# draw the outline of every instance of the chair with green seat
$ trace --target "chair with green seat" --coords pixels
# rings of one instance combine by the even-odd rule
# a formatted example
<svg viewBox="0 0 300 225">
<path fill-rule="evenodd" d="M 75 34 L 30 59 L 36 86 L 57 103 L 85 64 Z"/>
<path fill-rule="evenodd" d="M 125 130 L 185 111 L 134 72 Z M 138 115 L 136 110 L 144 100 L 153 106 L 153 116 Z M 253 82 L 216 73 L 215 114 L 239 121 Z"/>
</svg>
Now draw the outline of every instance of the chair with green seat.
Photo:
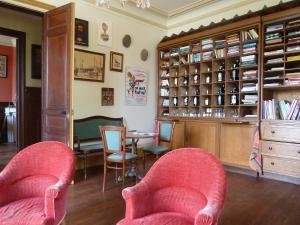
<svg viewBox="0 0 300 225">
<path fill-rule="evenodd" d="M 173 134 L 175 126 L 175 122 L 173 121 L 159 121 L 157 122 L 157 126 L 158 138 L 157 145 L 151 146 L 147 146 L 143 148 L 143 164 L 144 170 L 145 172 L 146 162 L 146 155 L 149 154 L 155 155 L 157 159 L 160 155 L 161 155 L 171 150 L 173 143 Z"/>
<path fill-rule="evenodd" d="M 116 170 L 116 180 L 118 179 L 117 172 L 118 170 L 122 170 L 122 185 L 124 188 L 125 178 L 125 171 L 127 167 L 128 163 L 130 163 L 132 167 L 134 163 L 136 164 L 137 159 L 137 155 L 130 152 L 126 152 L 126 128 L 121 126 L 103 126 L 99 128 L 101 132 L 103 145 L 104 149 L 104 169 L 103 182 L 102 191 L 105 192 L 105 185 L 106 181 L 107 169 L 112 169 Z"/>
</svg>

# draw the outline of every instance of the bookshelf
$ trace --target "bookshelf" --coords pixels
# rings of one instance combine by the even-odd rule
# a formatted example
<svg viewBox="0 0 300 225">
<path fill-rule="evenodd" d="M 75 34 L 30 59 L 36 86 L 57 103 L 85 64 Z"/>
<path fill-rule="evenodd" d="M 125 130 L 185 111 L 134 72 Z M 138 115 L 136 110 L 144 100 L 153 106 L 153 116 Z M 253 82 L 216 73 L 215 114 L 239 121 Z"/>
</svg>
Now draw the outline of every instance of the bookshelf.
<svg viewBox="0 0 300 225">
<path fill-rule="evenodd" d="M 263 36 L 264 40 L 263 43 L 262 82 L 262 102 L 261 100 L 262 108 L 261 116 L 263 120 L 300 120 L 300 116 L 299 112 L 300 104 L 297 100 L 300 99 L 300 16 L 286 17 L 288 18 L 272 21 L 268 21 L 263 24 Z"/>
<path fill-rule="evenodd" d="M 259 38 L 260 24 L 255 24 L 227 32 L 223 32 L 213 36 L 207 36 L 201 37 L 177 44 L 158 49 L 159 57 L 159 86 L 158 117 L 168 118 L 181 117 L 221 119 L 235 119 L 258 120 L 259 114 L 258 108 L 259 82 L 260 42 Z"/>
</svg>

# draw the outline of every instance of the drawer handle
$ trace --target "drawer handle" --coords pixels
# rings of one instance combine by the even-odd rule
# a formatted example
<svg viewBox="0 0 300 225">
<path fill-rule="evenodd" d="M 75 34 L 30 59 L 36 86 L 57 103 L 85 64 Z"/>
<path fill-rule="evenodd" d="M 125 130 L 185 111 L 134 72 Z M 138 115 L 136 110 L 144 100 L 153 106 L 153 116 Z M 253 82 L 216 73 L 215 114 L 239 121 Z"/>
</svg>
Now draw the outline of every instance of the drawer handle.
<svg viewBox="0 0 300 225">
<path fill-rule="evenodd" d="M 276 164 L 273 162 L 271 162 L 271 165 L 274 166 Z"/>
<path fill-rule="evenodd" d="M 273 130 L 270 132 L 273 134 L 275 134 L 275 131 Z"/>
<path fill-rule="evenodd" d="M 273 148 L 271 147 L 267 148 L 270 150 L 273 150 Z"/>
</svg>

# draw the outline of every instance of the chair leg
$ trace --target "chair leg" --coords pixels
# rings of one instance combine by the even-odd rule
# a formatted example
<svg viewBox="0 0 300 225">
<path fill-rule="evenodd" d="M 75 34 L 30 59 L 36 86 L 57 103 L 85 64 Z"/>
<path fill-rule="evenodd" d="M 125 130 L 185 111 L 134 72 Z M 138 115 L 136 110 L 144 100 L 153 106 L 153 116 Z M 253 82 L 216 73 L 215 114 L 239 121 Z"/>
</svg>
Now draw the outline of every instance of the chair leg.
<svg viewBox="0 0 300 225">
<path fill-rule="evenodd" d="M 117 166 L 118 166 L 116 162 L 115 167 L 115 183 L 118 184 L 118 171 Z"/>
<path fill-rule="evenodd" d="M 106 180 L 107 170 L 106 161 L 104 164 L 104 170 L 103 179 L 102 192 L 105 192 L 105 186 Z"/>
<path fill-rule="evenodd" d="M 85 181 L 87 178 L 87 155 L 88 154 L 84 153 L 84 175 Z"/>
<path fill-rule="evenodd" d="M 126 165 L 124 162 L 122 165 L 122 188 L 124 188 L 125 182 L 125 173 Z"/>
</svg>

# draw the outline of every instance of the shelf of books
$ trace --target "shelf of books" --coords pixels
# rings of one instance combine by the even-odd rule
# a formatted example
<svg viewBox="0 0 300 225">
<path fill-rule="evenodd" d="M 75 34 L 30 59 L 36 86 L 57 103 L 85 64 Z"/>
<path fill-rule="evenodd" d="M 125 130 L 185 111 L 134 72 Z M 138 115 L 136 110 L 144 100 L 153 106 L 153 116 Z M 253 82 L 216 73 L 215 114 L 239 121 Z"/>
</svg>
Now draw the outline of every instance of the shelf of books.
<svg viewBox="0 0 300 225">
<path fill-rule="evenodd" d="M 258 119 L 259 69 L 259 52 L 260 48 L 259 37 L 259 25 L 253 25 L 253 26 L 226 33 L 204 38 L 199 40 L 192 40 L 179 46 L 171 46 L 167 48 L 159 49 L 159 105 L 158 112 L 160 117 L 198 117 L 221 118 L 229 118 Z"/>
<path fill-rule="evenodd" d="M 264 39 L 263 48 L 263 65 L 262 88 L 262 119 L 269 120 L 300 120 L 300 73 L 300 16 L 274 22 L 269 22 L 263 25 L 263 35 Z"/>
</svg>

